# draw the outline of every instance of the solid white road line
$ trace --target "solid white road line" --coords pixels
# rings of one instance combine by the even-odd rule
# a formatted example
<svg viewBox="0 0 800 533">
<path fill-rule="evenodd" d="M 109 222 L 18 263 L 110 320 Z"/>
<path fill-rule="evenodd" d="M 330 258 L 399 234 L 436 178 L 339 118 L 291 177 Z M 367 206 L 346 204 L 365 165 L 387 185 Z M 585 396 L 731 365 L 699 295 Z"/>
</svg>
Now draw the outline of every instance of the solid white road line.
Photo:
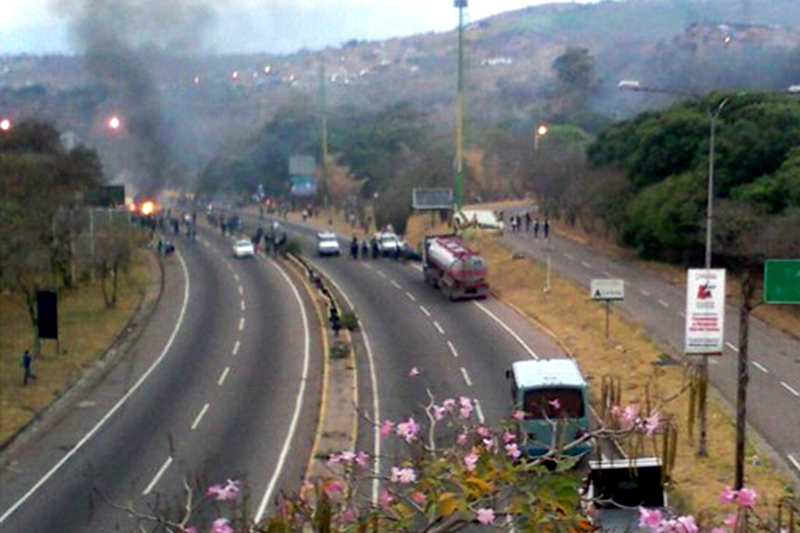
<svg viewBox="0 0 800 533">
<path fill-rule="evenodd" d="M 460 370 L 462 374 L 464 380 L 467 385 L 467 386 L 472 387 L 473 385 L 471 380 L 466 369 L 464 367 L 460 367 Z"/>
<path fill-rule="evenodd" d="M 800 463 L 792 454 L 788 454 L 787 457 L 796 469 L 797 468 L 800 472 Z"/>
<path fill-rule="evenodd" d="M 780 384 L 788 391 L 792 394 L 797 397 L 800 397 L 800 392 L 799 392 L 785 382 L 781 381 Z"/>
<path fill-rule="evenodd" d="M 218 386 L 223 386 L 224 382 L 227 377 L 230 370 L 230 367 L 226 367 L 221 374 L 218 380 Z"/>
<path fill-rule="evenodd" d="M 439 321 L 433 321 L 433 324 L 440 334 L 444 335 L 445 333 L 444 329 L 441 326 L 438 322 Z"/>
<path fill-rule="evenodd" d="M 237 355 L 238 352 L 240 347 L 240 342 L 241 341 L 237 340 L 234 345 L 232 352 L 233 357 L 234 356 Z"/>
<path fill-rule="evenodd" d="M 486 423 L 485 422 L 485 418 L 482 410 L 481 405 L 478 399 L 473 399 L 473 401 L 475 406 L 475 410 L 478 417 L 479 422 L 482 424 Z"/>
<path fill-rule="evenodd" d="M 267 506 L 272 499 L 272 495 L 283 469 L 293 441 L 302 409 L 310 364 L 310 334 L 307 313 L 302 299 L 295 285 L 281 266 L 274 262 L 270 262 L 280 273 L 292 289 L 301 312 L 304 335 L 304 354 L 302 374 L 300 385 L 296 399 L 295 408 L 287 435 L 280 453 L 277 464 L 257 511 L 254 522 L 260 522 L 265 514 Z"/>
<path fill-rule="evenodd" d="M 643 289 L 640 289 L 641 294 L 645 296 L 645 297 L 649 297 L 651 293 Z"/>
<path fill-rule="evenodd" d="M 733 351 L 738 353 L 739 351 L 738 347 L 729 342 L 724 343 Z"/>
<path fill-rule="evenodd" d="M 423 306 L 419 306 L 421 311 L 428 317 L 431 317 L 431 313 Z"/>
<path fill-rule="evenodd" d="M 168 467 L 172 464 L 173 460 L 172 457 L 168 457 L 165 462 L 157 472 L 154 477 L 141 494 L 146 497 L 153 489 L 157 483 Z"/>
<path fill-rule="evenodd" d="M 448 346 L 453 356 L 453 357 L 457 358 L 459 354 L 458 353 L 455 347 L 452 342 L 448 340 L 447 343 Z"/>
<path fill-rule="evenodd" d="M 245 322 L 245 317 L 241 317 L 239 323 L 239 331 L 243 331 L 244 330 Z"/>
<path fill-rule="evenodd" d="M 752 364 L 762 372 L 766 374 L 770 373 L 769 372 L 768 369 L 761 364 L 756 361 L 752 361 Z"/>
<path fill-rule="evenodd" d="M 19 508 L 92 438 L 130 398 L 142 385 L 162 362 L 171 348 L 183 322 L 188 305 L 190 290 L 190 283 L 188 270 L 185 261 L 180 252 L 176 251 L 186 281 L 183 302 L 176 325 L 160 355 L 137 381 L 77 444 L 69 451 L 17 501 L 0 516 L 0 525 Z"/>
<path fill-rule="evenodd" d="M 533 359 L 538 360 L 539 358 L 537 354 L 529 347 L 521 337 L 485 306 L 481 302 L 474 301 L 473 303 L 486 314 L 489 316 L 512 336 L 526 351 Z"/>
<path fill-rule="evenodd" d="M 669 304 L 663 300 L 659 299 L 658 302 L 662 307 L 667 308 L 669 307 Z"/>
<path fill-rule="evenodd" d="M 241 300 L 240 305 L 241 311 L 245 311 L 246 309 L 246 305 L 244 300 Z"/>
<path fill-rule="evenodd" d="M 588 269 L 592 269 L 592 265 L 590 263 L 583 261 L 581 261 L 581 263 L 584 267 Z"/>
<path fill-rule="evenodd" d="M 391 284 L 396 288 L 400 290 L 402 290 L 402 286 L 394 280 L 391 280 Z"/>
<path fill-rule="evenodd" d="M 196 430 L 200 423 L 203 418 L 211 405 L 207 402 L 201 409 L 198 414 L 195 418 L 191 425 L 191 430 Z"/>
<path fill-rule="evenodd" d="M 416 297 L 412 294 L 410 292 L 406 292 L 406 296 L 413 302 L 416 302 Z"/>
</svg>

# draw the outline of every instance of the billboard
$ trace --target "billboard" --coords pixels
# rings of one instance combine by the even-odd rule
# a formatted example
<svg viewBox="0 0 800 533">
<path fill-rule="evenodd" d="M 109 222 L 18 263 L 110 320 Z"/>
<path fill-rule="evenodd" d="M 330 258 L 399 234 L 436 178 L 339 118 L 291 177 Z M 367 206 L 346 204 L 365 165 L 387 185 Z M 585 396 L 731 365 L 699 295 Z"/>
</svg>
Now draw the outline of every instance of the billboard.
<svg viewBox="0 0 800 533">
<path fill-rule="evenodd" d="M 451 188 L 414 188 L 412 192 L 412 208 L 418 210 L 429 210 L 436 209 L 438 210 L 451 209 L 453 205 L 453 193 Z"/>
<path fill-rule="evenodd" d="M 685 339 L 685 353 L 689 355 L 721 355 L 724 349 L 725 288 L 725 269 L 688 269 L 687 281 Z"/>
<path fill-rule="evenodd" d="M 294 197 L 304 197 L 315 196 L 317 193 L 317 183 L 313 176 L 308 175 L 306 176 L 295 176 L 291 177 L 290 195 Z"/>
<path fill-rule="evenodd" d="M 314 174 L 316 166 L 315 158 L 313 156 L 299 155 L 292 155 L 289 160 L 289 176 L 308 176 Z"/>
<path fill-rule="evenodd" d="M 591 279 L 590 293 L 592 300 L 624 300 L 624 280 L 620 279 Z"/>
</svg>

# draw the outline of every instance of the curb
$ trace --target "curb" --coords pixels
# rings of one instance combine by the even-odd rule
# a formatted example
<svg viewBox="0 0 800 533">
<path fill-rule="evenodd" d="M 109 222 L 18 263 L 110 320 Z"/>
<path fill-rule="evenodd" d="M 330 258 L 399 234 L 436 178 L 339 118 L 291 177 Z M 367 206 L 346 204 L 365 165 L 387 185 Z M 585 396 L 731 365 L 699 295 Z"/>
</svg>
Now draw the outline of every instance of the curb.
<svg viewBox="0 0 800 533">
<path fill-rule="evenodd" d="M 165 282 L 164 267 L 161 259 L 148 249 L 147 255 L 150 265 L 151 279 L 142 295 L 136 308 L 123 327 L 101 355 L 74 381 L 58 392 L 54 398 L 29 421 L 0 444 L 0 466 L 6 466 L 11 460 L 13 455 L 40 434 L 53 426 L 64 417 L 80 396 L 94 389 L 126 354 L 139 338 L 157 308 L 163 294 Z"/>
</svg>

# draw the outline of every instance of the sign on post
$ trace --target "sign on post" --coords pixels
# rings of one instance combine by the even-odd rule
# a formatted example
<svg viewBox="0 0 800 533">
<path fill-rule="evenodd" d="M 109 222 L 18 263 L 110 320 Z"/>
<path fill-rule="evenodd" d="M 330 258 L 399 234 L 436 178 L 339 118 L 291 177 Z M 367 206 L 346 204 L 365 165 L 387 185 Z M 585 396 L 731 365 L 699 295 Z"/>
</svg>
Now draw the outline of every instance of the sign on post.
<svg viewBox="0 0 800 533">
<path fill-rule="evenodd" d="M 624 300 L 624 280 L 620 279 L 592 279 L 590 288 L 591 294 L 591 298 L 594 300 Z"/>
<path fill-rule="evenodd" d="M 764 297 L 765 303 L 772 304 L 800 304 L 800 260 L 767 260 L 765 266 L 765 282 Z"/>
<path fill-rule="evenodd" d="M 413 188 L 412 193 L 412 208 L 416 210 L 446 210 L 453 208 L 453 191 L 449 188 Z"/>
<path fill-rule="evenodd" d="M 590 285 L 590 295 L 592 300 L 605 301 L 605 328 L 606 338 L 609 338 L 610 318 L 610 302 L 613 300 L 624 300 L 624 280 L 620 279 L 592 279 Z"/>
<path fill-rule="evenodd" d="M 725 288 L 725 269 L 688 269 L 687 284 L 685 338 L 685 354 L 690 355 L 722 355 L 724 348 Z"/>
</svg>

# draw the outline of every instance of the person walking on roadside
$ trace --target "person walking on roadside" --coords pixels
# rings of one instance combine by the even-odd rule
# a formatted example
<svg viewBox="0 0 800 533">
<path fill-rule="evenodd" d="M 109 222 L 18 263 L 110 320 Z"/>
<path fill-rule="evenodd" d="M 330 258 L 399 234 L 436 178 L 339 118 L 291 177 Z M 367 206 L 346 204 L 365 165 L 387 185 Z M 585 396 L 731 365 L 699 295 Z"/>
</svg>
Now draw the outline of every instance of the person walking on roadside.
<svg viewBox="0 0 800 533">
<path fill-rule="evenodd" d="M 357 237 L 353 235 L 351 240 L 350 249 L 350 253 L 351 259 L 355 260 L 358 259 L 359 245 Z"/>
<path fill-rule="evenodd" d="M 533 224 L 534 232 L 534 238 L 538 238 L 539 229 L 540 225 L 538 218 L 537 217 L 534 221 L 534 226 Z"/>
<path fill-rule="evenodd" d="M 23 386 L 27 386 L 30 380 L 34 380 L 37 378 L 33 372 L 33 357 L 30 352 L 26 349 L 23 355 L 22 360 L 22 365 L 24 373 L 24 377 Z"/>
<path fill-rule="evenodd" d="M 361 259 L 364 260 L 369 259 L 370 248 L 367 240 L 366 238 L 362 240 L 361 247 Z"/>
<path fill-rule="evenodd" d="M 544 225 L 543 229 L 544 233 L 544 238 L 548 240 L 550 226 L 549 219 L 545 218 Z"/>
<path fill-rule="evenodd" d="M 532 219 L 530 215 L 530 213 L 526 212 L 525 215 L 525 229 L 526 233 L 530 231 Z"/>
</svg>

